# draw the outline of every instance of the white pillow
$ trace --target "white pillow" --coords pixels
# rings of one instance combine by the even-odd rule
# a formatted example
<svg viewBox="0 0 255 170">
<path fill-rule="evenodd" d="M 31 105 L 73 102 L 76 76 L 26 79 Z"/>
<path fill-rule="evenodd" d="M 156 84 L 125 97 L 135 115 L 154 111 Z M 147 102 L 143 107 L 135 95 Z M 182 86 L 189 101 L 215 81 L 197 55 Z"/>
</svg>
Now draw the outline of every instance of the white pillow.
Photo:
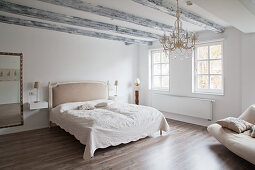
<svg viewBox="0 0 255 170">
<path fill-rule="evenodd" d="M 251 128 L 251 137 L 255 138 L 255 126 L 254 124 Z"/>
<path fill-rule="evenodd" d="M 96 108 L 102 107 L 104 107 L 108 106 L 108 102 L 101 102 L 95 105 Z"/>
<path fill-rule="evenodd" d="M 87 103 L 84 104 L 79 106 L 78 105 L 78 110 L 91 110 L 95 109 L 94 105 Z"/>
<path fill-rule="evenodd" d="M 234 131 L 238 133 L 241 133 L 245 131 L 250 129 L 252 126 L 252 124 L 241 119 L 232 117 L 229 117 L 221 120 L 217 120 L 219 121 L 215 122 L 225 128 L 227 128 Z"/>
</svg>

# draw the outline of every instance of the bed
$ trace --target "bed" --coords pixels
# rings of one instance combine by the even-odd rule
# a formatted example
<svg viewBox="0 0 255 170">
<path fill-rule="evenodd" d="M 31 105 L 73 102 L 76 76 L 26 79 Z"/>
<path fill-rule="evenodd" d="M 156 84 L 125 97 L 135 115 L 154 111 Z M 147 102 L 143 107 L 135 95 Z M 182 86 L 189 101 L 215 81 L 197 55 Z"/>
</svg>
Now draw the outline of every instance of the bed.
<svg viewBox="0 0 255 170">
<path fill-rule="evenodd" d="M 124 103 L 120 103 L 110 100 L 108 100 L 109 96 L 108 84 L 106 82 L 92 81 L 87 81 L 83 82 L 76 82 L 54 83 L 53 84 L 49 83 L 49 118 L 50 124 L 54 123 L 66 131 L 75 136 L 82 144 L 86 145 L 83 157 L 86 161 L 94 156 L 94 152 L 99 148 L 105 148 L 111 146 L 115 146 L 124 143 L 128 143 L 132 141 L 136 141 L 142 138 L 155 135 L 155 133 L 167 133 L 169 130 L 169 126 L 165 118 L 161 112 L 151 107 L 137 105 Z M 92 110 L 78 110 L 79 106 L 86 104 L 95 106 L 100 103 L 106 103 L 107 105 L 103 107 L 96 108 Z"/>
</svg>

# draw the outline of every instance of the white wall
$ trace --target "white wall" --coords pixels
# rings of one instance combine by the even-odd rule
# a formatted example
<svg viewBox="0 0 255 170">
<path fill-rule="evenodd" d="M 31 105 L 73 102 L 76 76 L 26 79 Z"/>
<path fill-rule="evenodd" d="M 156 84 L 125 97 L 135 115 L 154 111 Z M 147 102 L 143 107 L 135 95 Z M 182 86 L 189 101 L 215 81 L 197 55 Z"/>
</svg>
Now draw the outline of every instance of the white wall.
<svg viewBox="0 0 255 170">
<path fill-rule="evenodd" d="M 170 61 L 170 94 L 175 95 L 198 97 L 212 99 L 216 101 L 213 106 L 213 121 L 230 116 L 236 116 L 240 115 L 241 111 L 241 46 L 241 32 L 233 28 L 227 28 L 224 34 L 217 34 L 210 32 L 200 32 L 199 37 L 200 42 L 211 40 L 215 39 L 224 38 L 224 79 L 225 91 L 224 96 L 207 95 L 197 94 L 192 94 L 192 59 L 178 60 L 178 59 Z M 139 49 L 139 76 L 142 82 L 141 87 L 141 97 L 140 102 L 146 105 L 150 105 L 151 101 L 151 96 L 154 93 L 147 89 L 149 82 L 148 75 L 149 68 L 148 61 L 148 47 L 142 47 L 142 45 Z M 180 120 L 203 125 L 207 125 L 211 123 L 206 120 L 190 117 L 173 114 L 166 114 L 167 117 Z M 160 48 L 160 43 L 155 43 L 152 48 Z"/>
<path fill-rule="evenodd" d="M 244 34 L 242 37 L 242 82 L 242 110 L 245 110 L 249 105 L 254 104 L 255 104 L 255 77 L 254 79 L 255 71 L 255 33 L 251 34 Z"/>
<path fill-rule="evenodd" d="M 41 100 L 46 100 L 48 96 L 47 93 L 47 82 L 90 80 L 98 80 L 105 81 L 109 80 L 112 85 L 115 80 L 119 80 L 119 95 L 122 101 L 127 101 L 132 102 L 133 94 L 132 86 L 134 81 L 137 76 L 137 61 L 138 47 L 134 45 L 125 46 L 123 42 L 113 41 L 74 35 L 52 31 L 25 27 L 5 24 L 0 23 L 0 51 L 13 52 L 22 52 L 24 56 L 23 74 L 24 78 L 24 103 L 28 103 L 29 99 L 28 91 L 32 89 L 33 82 L 37 81 L 41 81 Z M 8 133 L 44 127 L 48 127 L 48 114 L 46 109 L 40 111 L 36 110 L 32 111 L 25 110 L 24 115 L 25 122 L 24 126 L 0 129 L 0 134 Z"/>
</svg>

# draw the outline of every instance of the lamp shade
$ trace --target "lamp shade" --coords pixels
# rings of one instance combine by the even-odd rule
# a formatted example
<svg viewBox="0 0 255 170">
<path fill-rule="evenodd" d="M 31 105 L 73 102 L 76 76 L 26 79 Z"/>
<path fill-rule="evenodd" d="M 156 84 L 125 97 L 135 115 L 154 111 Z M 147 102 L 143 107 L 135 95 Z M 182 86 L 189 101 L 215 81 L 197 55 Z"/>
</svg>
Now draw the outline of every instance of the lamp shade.
<svg viewBox="0 0 255 170">
<path fill-rule="evenodd" d="M 135 85 L 138 86 L 140 85 L 140 79 L 138 77 L 135 82 Z"/>
<path fill-rule="evenodd" d="M 115 80 L 115 81 L 114 85 L 117 86 L 118 86 L 118 80 Z"/>
<path fill-rule="evenodd" d="M 39 88 L 40 86 L 40 82 L 35 82 L 34 84 L 34 88 Z"/>
</svg>

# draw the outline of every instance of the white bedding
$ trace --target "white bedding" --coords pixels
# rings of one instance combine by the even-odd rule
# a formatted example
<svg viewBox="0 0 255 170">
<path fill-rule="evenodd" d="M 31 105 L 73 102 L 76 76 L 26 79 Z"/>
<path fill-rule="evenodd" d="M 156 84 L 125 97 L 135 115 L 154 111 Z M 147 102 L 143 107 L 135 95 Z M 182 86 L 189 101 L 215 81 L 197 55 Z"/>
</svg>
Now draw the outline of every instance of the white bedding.
<svg viewBox="0 0 255 170">
<path fill-rule="evenodd" d="M 140 139 L 152 135 L 156 132 L 163 131 L 168 132 L 169 126 L 165 118 L 161 112 L 151 107 L 136 105 L 132 104 L 118 103 L 108 100 L 95 100 L 97 101 L 82 102 L 68 103 L 60 105 L 51 110 L 50 115 L 50 121 L 57 124 L 66 131 L 70 133 L 76 137 L 82 144 L 86 145 L 83 157 L 85 159 L 89 159 L 93 156 L 96 149 L 101 148 L 105 148 L 109 146 L 113 146 L 118 145 L 122 143 L 126 143 Z M 96 104 L 103 101 L 104 102 L 108 102 L 108 106 L 103 108 L 99 108 L 92 110 L 78 110 L 77 107 L 85 103 Z"/>
</svg>

